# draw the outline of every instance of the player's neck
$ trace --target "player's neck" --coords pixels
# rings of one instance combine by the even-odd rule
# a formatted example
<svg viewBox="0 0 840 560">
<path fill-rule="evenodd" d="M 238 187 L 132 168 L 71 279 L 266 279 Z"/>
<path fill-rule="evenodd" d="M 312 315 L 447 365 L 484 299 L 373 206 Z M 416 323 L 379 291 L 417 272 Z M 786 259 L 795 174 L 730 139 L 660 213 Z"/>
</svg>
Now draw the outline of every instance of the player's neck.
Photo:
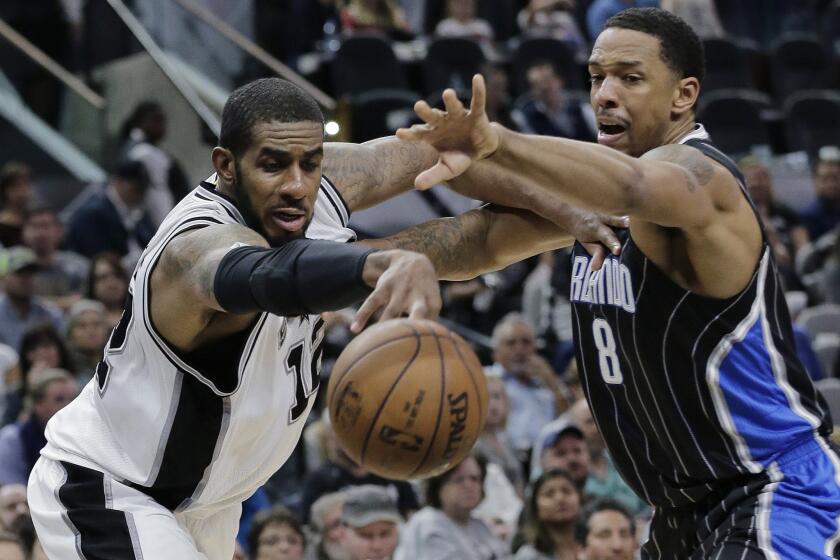
<svg viewBox="0 0 840 560">
<path fill-rule="evenodd" d="M 666 135 L 662 145 L 673 144 L 677 143 L 694 129 L 696 124 L 693 116 L 675 121 Z"/>
</svg>

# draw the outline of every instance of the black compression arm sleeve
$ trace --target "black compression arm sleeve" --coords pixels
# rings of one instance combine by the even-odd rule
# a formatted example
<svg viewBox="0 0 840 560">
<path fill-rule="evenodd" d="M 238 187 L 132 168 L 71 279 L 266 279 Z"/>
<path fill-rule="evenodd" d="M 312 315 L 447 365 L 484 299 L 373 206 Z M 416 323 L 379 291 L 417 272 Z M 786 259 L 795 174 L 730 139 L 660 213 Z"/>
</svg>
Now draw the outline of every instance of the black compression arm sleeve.
<svg viewBox="0 0 840 560">
<path fill-rule="evenodd" d="M 233 313 L 246 313 L 263 310 L 282 316 L 294 316 L 341 309 L 364 299 L 372 290 L 362 281 L 362 272 L 366 258 L 374 249 L 349 243 L 302 239 L 289 242 L 281 247 L 272 249 L 250 246 L 239 247 L 228 252 L 219 264 L 214 281 L 214 294 L 222 308 Z"/>
</svg>

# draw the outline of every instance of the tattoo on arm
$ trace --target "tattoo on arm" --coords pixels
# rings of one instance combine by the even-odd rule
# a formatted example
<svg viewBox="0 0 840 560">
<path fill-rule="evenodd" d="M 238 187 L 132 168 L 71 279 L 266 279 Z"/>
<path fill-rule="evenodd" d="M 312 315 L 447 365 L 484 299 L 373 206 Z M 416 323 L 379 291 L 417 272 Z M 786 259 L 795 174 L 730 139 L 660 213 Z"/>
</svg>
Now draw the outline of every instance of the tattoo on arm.
<svg viewBox="0 0 840 560">
<path fill-rule="evenodd" d="M 665 145 L 651 151 L 644 156 L 675 164 L 680 167 L 686 179 L 686 187 L 693 192 L 699 186 L 707 186 L 715 174 L 715 167 L 704 154 L 695 148 L 681 145 Z"/>
<path fill-rule="evenodd" d="M 393 137 L 388 137 L 375 140 L 361 145 L 341 143 L 325 143 L 325 158 L 322 166 L 323 174 L 334 183 L 352 211 L 363 209 L 382 201 L 412 189 L 415 176 L 434 163 L 437 154 L 431 147 L 419 142 L 400 141 Z"/>
<path fill-rule="evenodd" d="M 482 271 L 482 258 L 485 253 L 484 244 L 493 219 L 492 213 L 474 210 L 453 218 L 443 218 L 415 226 L 387 238 L 394 248 L 416 251 L 425 254 L 432 262 L 441 278 L 451 280 L 472 278 Z"/>
<path fill-rule="evenodd" d="M 188 287 L 198 300 L 214 307 L 216 306 L 214 286 L 216 272 L 223 257 L 234 244 L 239 243 L 250 245 L 267 246 L 266 240 L 252 230 L 241 226 L 225 225 L 223 226 L 210 226 L 182 233 L 171 240 L 161 256 L 160 265 L 167 281 Z"/>
</svg>

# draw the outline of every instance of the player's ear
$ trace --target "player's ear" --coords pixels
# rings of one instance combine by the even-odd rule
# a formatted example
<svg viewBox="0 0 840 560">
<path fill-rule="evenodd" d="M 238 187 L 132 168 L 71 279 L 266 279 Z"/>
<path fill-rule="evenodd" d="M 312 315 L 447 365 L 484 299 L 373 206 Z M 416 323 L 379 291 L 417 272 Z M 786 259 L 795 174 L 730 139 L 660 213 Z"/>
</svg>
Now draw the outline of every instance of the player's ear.
<svg viewBox="0 0 840 560">
<path fill-rule="evenodd" d="M 235 158 L 231 151 L 225 148 L 217 146 L 213 150 L 211 154 L 211 159 L 216 172 L 223 181 L 228 184 L 232 184 L 235 180 Z"/>
<path fill-rule="evenodd" d="M 687 77 L 679 80 L 674 90 L 674 94 L 672 102 L 672 112 L 674 116 L 680 116 L 693 108 L 697 100 L 700 89 L 700 84 L 696 77 Z"/>
</svg>

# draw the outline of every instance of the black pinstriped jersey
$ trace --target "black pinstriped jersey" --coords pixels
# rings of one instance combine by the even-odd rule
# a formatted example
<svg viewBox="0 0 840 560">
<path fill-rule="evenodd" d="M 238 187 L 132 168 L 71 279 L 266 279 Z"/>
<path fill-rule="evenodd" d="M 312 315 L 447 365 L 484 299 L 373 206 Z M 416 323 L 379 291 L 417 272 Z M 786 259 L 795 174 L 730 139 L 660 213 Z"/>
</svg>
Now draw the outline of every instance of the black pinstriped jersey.
<svg viewBox="0 0 840 560">
<path fill-rule="evenodd" d="M 775 262 L 766 239 L 751 281 L 738 295 L 724 299 L 706 298 L 679 287 L 636 246 L 628 229 L 619 232 L 623 247 L 620 257 L 611 256 L 599 272 L 590 271 L 590 257 L 581 245 L 576 244 L 572 257 L 571 299 L 578 366 L 594 417 L 619 471 L 632 488 L 652 505 L 668 507 L 697 502 L 713 491 L 720 481 L 764 471 L 779 454 L 807 440 L 816 439 L 825 447 L 824 436 L 832 430 L 828 409 L 796 356 L 790 319 Z M 734 163 L 710 144 L 701 125 L 680 142 L 693 146 L 731 171 L 746 196 L 743 179 Z"/>
</svg>

